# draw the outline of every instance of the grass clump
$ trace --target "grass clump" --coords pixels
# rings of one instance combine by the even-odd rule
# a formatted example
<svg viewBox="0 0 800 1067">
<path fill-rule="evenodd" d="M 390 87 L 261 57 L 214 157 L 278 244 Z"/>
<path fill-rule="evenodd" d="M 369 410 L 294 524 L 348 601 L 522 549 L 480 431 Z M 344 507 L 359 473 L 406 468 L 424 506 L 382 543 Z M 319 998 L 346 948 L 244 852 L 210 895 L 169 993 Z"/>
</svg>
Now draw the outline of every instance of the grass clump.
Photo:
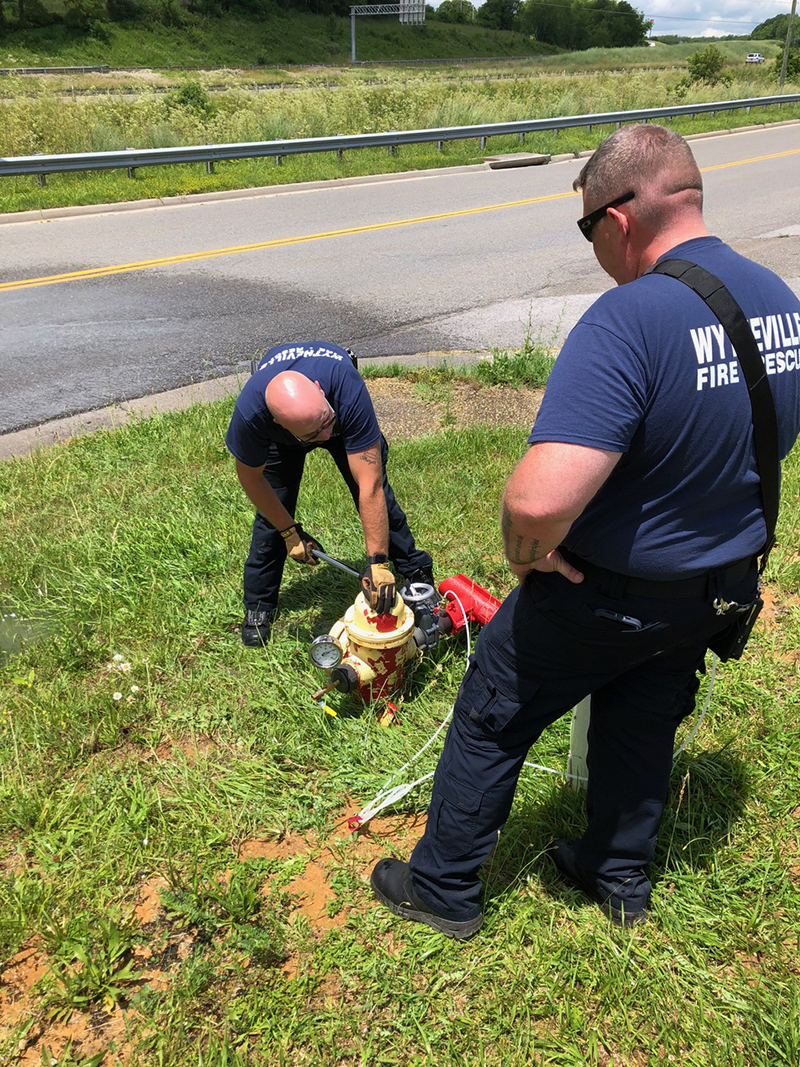
<svg viewBox="0 0 800 1067">
<path fill-rule="evenodd" d="M 460 365 L 454 356 L 452 362 L 434 366 L 406 367 L 398 363 L 379 366 L 364 361 L 361 372 L 365 379 L 402 377 L 408 380 L 435 388 L 451 381 L 472 381 L 488 386 L 505 385 L 544 389 L 555 359 L 554 346 L 535 338 L 528 331 L 520 349 L 510 351 L 497 349 L 491 352 L 488 358 Z"/>
</svg>

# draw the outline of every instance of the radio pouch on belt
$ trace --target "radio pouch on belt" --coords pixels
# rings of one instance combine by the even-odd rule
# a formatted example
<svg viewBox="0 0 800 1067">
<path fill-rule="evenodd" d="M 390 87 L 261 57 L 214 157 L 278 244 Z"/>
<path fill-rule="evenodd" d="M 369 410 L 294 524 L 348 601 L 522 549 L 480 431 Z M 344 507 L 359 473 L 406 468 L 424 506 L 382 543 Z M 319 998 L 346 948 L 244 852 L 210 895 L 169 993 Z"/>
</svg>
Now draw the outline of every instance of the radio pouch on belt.
<svg viewBox="0 0 800 1067">
<path fill-rule="evenodd" d="M 665 274 L 684 283 L 703 299 L 722 325 L 735 351 L 747 385 L 752 413 L 754 449 L 760 481 L 767 540 L 760 553 L 759 576 L 763 573 L 773 543 L 779 503 L 780 470 L 777 419 L 772 395 L 764 364 L 750 326 L 739 305 L 722 282 L 715 276 L 698 265 L 679 259 L 669 259 L 657 263 L 646 272 Z M 740 607 L 730 625 L 714 636 L 709 646 L 722 661 L 740 658 L 763 605 L 762 597 L 758 596 L 750 604 Z"/>
</svg>

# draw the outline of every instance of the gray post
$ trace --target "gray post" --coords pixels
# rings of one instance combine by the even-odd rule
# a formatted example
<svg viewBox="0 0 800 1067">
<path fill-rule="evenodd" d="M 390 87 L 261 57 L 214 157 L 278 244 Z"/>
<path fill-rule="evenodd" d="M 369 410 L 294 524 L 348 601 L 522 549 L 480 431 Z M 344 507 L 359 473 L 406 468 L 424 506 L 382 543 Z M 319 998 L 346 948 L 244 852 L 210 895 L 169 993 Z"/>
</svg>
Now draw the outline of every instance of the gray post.
<svg viewBox="0 0 800 1067">
<path fill-rule="evenodd" d="M 356 25 L 355 18 L 356 18 L 354 9 L 351 6 L 351 63 L 356 64 Z"/>
<path fill-rule="evenodd" d="M 792 26 L 796 11 L 797 0 L 792 0 L 792 5 L 787 28 L 787 32 L 782 61 L 779 82 L 779 87 L 783 89 L 786 74 L 789 50 L 792 39 Z"/>
<path fill-rule="evenodd" d="M 569 787 L 574 790 L 579 791 L 585 788 L 585 783 L 578 779 L 588 777 L 587 757 L 588 745 L 587 737 L 591 712 L 591 695 L 582 700 L 573 708 L 571 724 L 570 749 L 568 758 L 567 773 L 572 776 L 568 780 Z"/>
</svg>

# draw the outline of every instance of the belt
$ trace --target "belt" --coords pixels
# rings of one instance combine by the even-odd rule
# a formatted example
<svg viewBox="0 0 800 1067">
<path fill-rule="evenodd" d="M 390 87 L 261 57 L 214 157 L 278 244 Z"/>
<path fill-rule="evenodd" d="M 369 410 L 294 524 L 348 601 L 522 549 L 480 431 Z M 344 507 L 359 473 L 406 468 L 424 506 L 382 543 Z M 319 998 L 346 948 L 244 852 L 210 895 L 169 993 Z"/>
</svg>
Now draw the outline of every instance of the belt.
<svg viewBox="0 0 800 1067">
<path fill-rule="evenodd" d="M 592 582 L 607 588 L 612 596 L 626 595 L 670 599 L 697 599 L 709 596 L 712 580 L 723 587 L 728 584 L 734 585 L 745 578 L 757 560 L 752 555 L 724 567 L 716 569 L 706 574 L 689 578 L 663 581 L 644 579 L 612 571 L 589 562 L 563 548 L 559 550 L 565 559 L 579 570 Z"/>
</svg>

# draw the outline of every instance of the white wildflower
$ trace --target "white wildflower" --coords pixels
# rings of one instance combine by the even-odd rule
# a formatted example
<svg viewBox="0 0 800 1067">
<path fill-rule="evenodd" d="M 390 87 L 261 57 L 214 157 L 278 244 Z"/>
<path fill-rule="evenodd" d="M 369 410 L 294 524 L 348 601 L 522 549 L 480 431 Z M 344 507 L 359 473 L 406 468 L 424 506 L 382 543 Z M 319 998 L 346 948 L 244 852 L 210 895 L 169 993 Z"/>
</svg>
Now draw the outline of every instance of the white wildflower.
<svg viewBox="0 0 800 1067">
<path fill-rule="evenodd" d="M 123 660 L 123 656 L 120 654 L 114 654 L 113 657 L 113 661 L 115 662 L 119 662 Z"/>
<path fill-rule="evenodd" d="M 113 700 L 118 701 L 122 699 L 122 693 L 118 691 L 113 693 Z"/>
<path fill-rule="evenodd" d="M 140 690 L 139 689 L 138 685 L 133 684 L 135 685 L 131 685 L 130 690 L 131 693 L 136 693 Z"/>
</svg>

